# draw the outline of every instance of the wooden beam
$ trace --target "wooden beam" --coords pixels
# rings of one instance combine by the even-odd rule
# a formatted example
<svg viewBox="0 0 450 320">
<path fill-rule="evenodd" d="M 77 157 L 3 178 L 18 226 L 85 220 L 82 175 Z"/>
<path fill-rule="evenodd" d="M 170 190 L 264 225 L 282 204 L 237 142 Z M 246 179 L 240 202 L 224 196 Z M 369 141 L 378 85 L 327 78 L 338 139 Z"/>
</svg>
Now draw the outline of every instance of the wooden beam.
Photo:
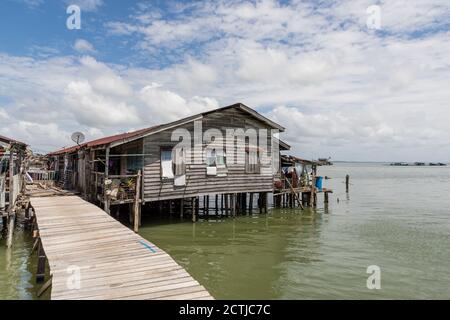
<svg viewBox="0 0 450 320">
<path fill-rule="evenodd" d="M 43 293 L 44 293 L 51 287 L 52 283 L 52 278 L 51 278 L 43 285 L 42 286 L 37 293 L 37 297 L 41 297 Z"/>
<path fill-rule="evenodd" d="M 141 170 L 139 170 L 136 179 L 135 189 L 134 210 L 134 232 L 138 232 L 141 218 L 141 214 L 140 205 L 141 207 L 140 200 L 140 193 L 141 187 L 140 189 L 141 179 Z"/>
<path fill-rule="evenodd" d="M 106 185 L 105 183 L 106 181 L 109 177 L 109 159 L 110 147 L 108 146 L 105 151 L 106 153 L 105 167 L 104 186 L 103 185 L 104 191 L 104 211 L 110 214 L 110 209 L 109 198 L 106 192 Z"/>
<path fill-rule="evenodd" d="M 10 148 L 9 153 L 10 151 L 9 158 L 9 194 L 8 217 L 8 230 L 6 246 L 9 248 L 12 246 L 12 242 L 15 223 L 14 200 L 13 198 L 14 194 L 14 154 L 13 147 L 11 144 Z"/>
</svg>

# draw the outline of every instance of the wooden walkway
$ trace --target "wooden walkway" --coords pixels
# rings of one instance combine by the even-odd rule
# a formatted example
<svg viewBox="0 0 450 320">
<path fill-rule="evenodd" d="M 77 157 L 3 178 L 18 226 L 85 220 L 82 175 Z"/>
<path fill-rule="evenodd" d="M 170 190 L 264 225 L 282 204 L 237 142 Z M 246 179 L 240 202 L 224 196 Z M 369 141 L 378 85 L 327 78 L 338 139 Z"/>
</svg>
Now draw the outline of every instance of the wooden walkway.
<svg viewBox="0 0 450 320">
<path fill-rule="evenodd" d="M 31 197 L 31 204 L 35 211 L 40 236 L 50 267 L 52 278 L 51 299 L 212 299 L 211 295 L 166 253 L 111 217 L 98 207 L 75 196 L 55 196 L 51 197 Z M 74 270 L 80 270 L 80 287 L 76 287 Z"/>
</svg>

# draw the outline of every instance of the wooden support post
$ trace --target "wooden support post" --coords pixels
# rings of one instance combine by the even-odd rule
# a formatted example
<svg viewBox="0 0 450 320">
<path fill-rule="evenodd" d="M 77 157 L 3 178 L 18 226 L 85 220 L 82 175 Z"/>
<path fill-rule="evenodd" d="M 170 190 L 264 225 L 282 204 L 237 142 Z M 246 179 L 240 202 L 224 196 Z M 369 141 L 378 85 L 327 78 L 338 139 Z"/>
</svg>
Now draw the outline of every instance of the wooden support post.
<svg viewBox="0 0 450 320">
<path fill-rule="evenodd" d="M 14 159 L 13 154 L 14 156 L 14 151 L 13 146 L 11 146 L 9 152 L 10 152 L 9 157 L 9 194 L 8 217 L 8 230 L 6 246 L 9 248 L 12 246 L 12 242 L 15 223 L 15 214 L 14 205 L 15 205 L 13 197 L 14 195 Z"/>
<path fill-rule="evenodd" d="M 349 176 L 347 173 L 346 178 L 346 183 L 345 181 L 346 185 L 346 191 L 348 194 L 349 190 Z"/>
<path fill-rule="evenodd" d="M 329 199 L 327 198 L 329 198 L 328 194 L 330 194 L 328 192 L 324 192 L 324 204 L 327 205 L 329 201 Z"/>
<path fill-rule="evenodd" d="M 229 205 L 229 195 L 227 194 L 224 195 L 225 201 L 225 215 L 228 215 Z"/>
<path fill-rule="evenodd" d="M 15 213 L 13 210 L 12 214 L 9 215 L 8 220 L 9 218 L 8 225 L 7 244 L 6 244 L 8 249 L 9 248 L 12 246 L 13 234 L 15 226 Z"/>
<path fill-rule="evenodd" d="M 51 278 L 43 285 L 42 286 L 37 293 L 37 297 L 41 297 L 43 293 L 44 293 L 51 287 L 52 283 L 52 278 Z"/>
<path fill-rule="evenodd" d="M 206 196 L 205 210 L 207 215 L 209 215 L 209 195 Z"/>
<path fill-rule="evenodd" d="M 184 211 L 184 198 L 180 199 L 180 218 L 183 219 Z"/>
<path fill-rule="evenodd" d="M 39 238 L 38 249 L 38 259 L 36 277 L 36 282 L 38 283 L 42 283 L 45 279 L 46 258 L 45 252 L 42 243 L 42 242 Z"/>
<path fill-rule="evenodd" d="M 109 175 L 109 161 L 110 147 L 108 146 L 105 151 L 106 156 L 105 157 L 105 162 L 104 181 L 104 187 L 103 185 L 104 191 L 104 211 L 110 214 L 110 208 L 109 197 L 106 192 L 106 180 L 108 179 Z"/>
<path fill-rule="evenodd" d="M 140 189 L 141 183 L 141 170 L 138 170 L 138 173 L 136 179 L 136 186 L 134 204 L 134 232 L 138 232 L 140 224 L 141 216 L 141 212 L 140 193 L 141 187 Z"/>
<path fill-rule="evenodd" d="M 221 194 L 221 214 L 223 214 L 224 210 L 224 194 Z"/>
<path fill-rule="evenodd" d="M 218 196 L 216 193 L 215 198 L 215 212 L 217 216 L 218 214 Z"/>
<path fill-rule="evenodd" d="M 236 194 L 233 193 L 231 196 L 231 211 L 232 209 L 231 213 L 234 218 L 236 215 Z"/>
<path fill-rule="evenodd" d="M 241 208 L 243 213 L 246 213 L 247 211 L 247 193 L 243 193 L 242 195 L 241 204 Z"/>
<path fill-rule="evenodd" d="M 195 198 L 192 198 L 192 222 L 195 222 L 196 220 L 196 213 L 197 209 L 196 208 L 197 202 L 197 198 L 193 197 Z"/>
<path fill-rule="evenodd" d="M 264 212 L 267 213 L 268 211 L 268 194 L 266 191 L 264 194 Z"/>
<path fill-rule="evenodd" d="M 251 215 L 253 208 L 253 197 L 254 193 L 250 193 L 249 200 L 249 212 Z"/>
<path fill-rule="evenodd" d="M 263 213 L 263 207 L 262 196 L 262 192 L 260 192 L 259 195 L 258 200 L 259 212 L 260 214 Z"/>
</svg>

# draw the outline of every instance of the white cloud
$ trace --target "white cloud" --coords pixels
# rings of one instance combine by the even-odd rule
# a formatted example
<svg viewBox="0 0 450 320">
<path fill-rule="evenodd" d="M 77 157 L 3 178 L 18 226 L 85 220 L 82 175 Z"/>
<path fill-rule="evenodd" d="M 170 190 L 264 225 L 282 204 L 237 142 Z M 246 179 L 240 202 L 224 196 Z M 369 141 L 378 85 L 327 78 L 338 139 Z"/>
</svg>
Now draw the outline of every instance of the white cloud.
<svg viewBox="0 0 450 320">
<path fill-rule="evenodd" d="M 103 5 L 105 5 L 104 4 L 103 0 L 66 0 L 66 3 L 69 5 L 78 5 L 82 11 L 95 11 Z"/>
<path fill-rule="evenodd" d="M 197 97 L 187 100 L 175 93 L 163 88 L 158 83 L 154 83 L 143 88 L 142 89 L 139 94 L 140 99 L 144 102 L 147 108 L 143 109 L 144 112 L 143 117 L 150 119 L 157 119 L 161 122 L 173 121 L 190 115 L 216 108 L 218 108 L 218 102 L 214 99 Z"/>
<path fill-rule="evenodd" d="M 3 104 L 9 116 L 40 124 L 55 123 L 59 128 L 78 129 L 93 135 L 105 134 L 177 119 L 197 112 L 240 101 L 258 109 L 288 128 L 285 137 L 294 147 L 293 153 L 310 158 L 327 155 L 342 159 L 377 160 L 414 160 L 450 161 L 450 132 L 448 128 L 450 92 L 447 87 L 450 80 L 450 32 L 448 28 L 450 2 L 443 0 L 422 1 L 418 0 L 378 1 L 382 13 L 381 30 L 377 32 L 366 29 L 367 7 L 375 3 L 371 0 L 320 2 L 293 1 L 289 3 L 263 0 L 251 2 L 233 1 L 199 2 L 182 5 L 167 4 L 171 14 L 161 14 L 151 2 L 141 3 L 134 14 L 122 20 L 110 20 L 105 25 L 112 37 L 107 41 L 125 41 L 131 52 L 140 56 L 148 56 L 161 65 L 151 68 L 145 65 L 108 64 L 91 57 L 27 58 L 2 55 L 0 61 L 0 95 L 8 97 L 13 103 Z"/>
<path fill-rule="evenodd" d="M 96 51 L 92 44 L 86 40 L 82 39 L 77 39 L 74 44 L 74 49 L 79 52 L 82 53 L 95 53 Z"/>
</svg>

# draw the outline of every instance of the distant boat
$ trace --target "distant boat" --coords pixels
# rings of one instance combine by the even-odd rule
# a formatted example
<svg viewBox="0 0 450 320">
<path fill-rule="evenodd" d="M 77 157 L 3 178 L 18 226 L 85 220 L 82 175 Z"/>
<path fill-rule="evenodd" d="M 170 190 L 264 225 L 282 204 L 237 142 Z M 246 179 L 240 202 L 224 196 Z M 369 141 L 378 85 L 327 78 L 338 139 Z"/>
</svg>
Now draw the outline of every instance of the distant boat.
<svg viewBox="0 0 450 320">
<path fill-rule="evenodd" d="M 425 166 L 425 163 L 423 162 L 415 162 L 414 165 L 417 166 Z"/>
<path fill-rule="evenodd" d="M 447 164 L 443 163 L 439 163 L 441 162 L 437 163 L 429 163 L 429 166 L 447 166 Z"/>
<path fill-rule="evenodd" d="M 392 166 L 408 166 L 408 164 L 406 163 L 399 162 L 395 162 L 390 164 Z"/>
</svg>

